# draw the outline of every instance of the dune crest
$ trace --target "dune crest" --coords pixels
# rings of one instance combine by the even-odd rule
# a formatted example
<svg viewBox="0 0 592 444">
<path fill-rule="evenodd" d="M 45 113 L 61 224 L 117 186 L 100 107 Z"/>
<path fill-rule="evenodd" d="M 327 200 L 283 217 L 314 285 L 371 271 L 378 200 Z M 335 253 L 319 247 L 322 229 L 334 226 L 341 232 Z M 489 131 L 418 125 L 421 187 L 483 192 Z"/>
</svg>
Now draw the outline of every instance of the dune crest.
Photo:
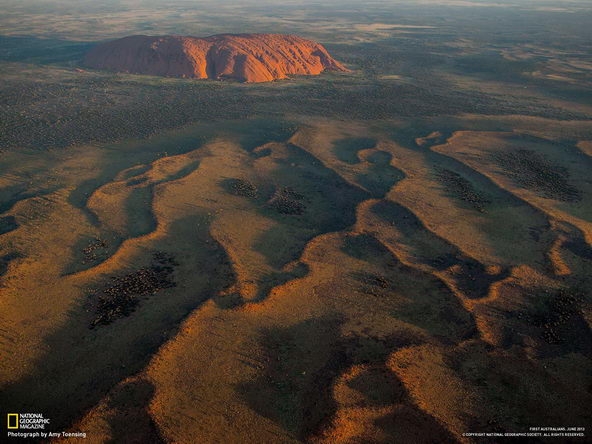
<svg viewBox="0 0 592 444">
<path fill-rule="evenodd" d="M 118 72 L 124 72 L 172 77 L 182 77 L 202 79 L 232 79 L 249 83 L 263 82 L 286 78 L 290 75 L 317 75 L 324 71 L 348 71 L 345 67 L 331 57 L 325 48 L 320 44 L 294 35 L 272 34 L 224 34 L 201 38 L 182 36 L 153 36 L 135 35 L 112 41 L 96 46 L 86 55 L 84 63 L 88 67 Z"/>
</svg>

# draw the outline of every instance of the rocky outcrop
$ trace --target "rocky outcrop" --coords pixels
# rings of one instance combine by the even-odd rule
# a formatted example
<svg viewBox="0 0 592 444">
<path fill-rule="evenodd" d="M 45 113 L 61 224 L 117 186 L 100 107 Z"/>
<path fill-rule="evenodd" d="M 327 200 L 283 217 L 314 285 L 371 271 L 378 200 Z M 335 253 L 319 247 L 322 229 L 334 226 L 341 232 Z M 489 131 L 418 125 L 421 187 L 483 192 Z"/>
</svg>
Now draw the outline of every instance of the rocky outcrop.
<svg viewBox="0 0 592 444">
<path fill-rule="evenodd" d="M 331 57 L 322 44 L 293 35 L 271 34 L 224 34 L 203 38 L 176 36 L 131 36 L 98 45 L 86 55 L 85 65 L 92 68 L 117 72 L 203 79 L 232 79 L 244 82 L 263 82 L 286 78 L 291 75 L 317 75 L 324 71 L 348 71 L 345 67 Z"/>
</svg>

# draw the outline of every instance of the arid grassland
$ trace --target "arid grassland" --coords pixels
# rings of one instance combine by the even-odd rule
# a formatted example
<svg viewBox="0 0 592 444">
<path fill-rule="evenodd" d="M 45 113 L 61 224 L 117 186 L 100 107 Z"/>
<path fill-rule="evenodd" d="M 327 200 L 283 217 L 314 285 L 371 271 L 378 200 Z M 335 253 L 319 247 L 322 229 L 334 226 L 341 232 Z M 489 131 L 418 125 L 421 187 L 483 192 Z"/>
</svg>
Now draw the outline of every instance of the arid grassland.
<svg viewBox="0 0 592 444">
<path fill-rule="evenodd" d="M 42 412 L 56 431 L 87 432 L 86 442 L 191 443 L 446 443 L 499 442 L 500 438 L 464 436 L 468 433 L 529 432 L 530 427 L 586 427 L 587 438 L 568 438 L 581 443 L 592 436 L 592 21 L 592 7 L 584 2 L 439 1 L 324 4 L 205 2 L 198 10 L 194 2 L 84 2 L 24 2 L 7 5 L 0 22 L 0 413 Z M 317 40 L 352 71 L 255 84 L 93 72 L 80 64 L 85 53 L 100 41 L 137 33 L 205 36 L 219 32 L 284 32 Z M 528 442 L 551 442 L 540 436 Z"/>
</svg>

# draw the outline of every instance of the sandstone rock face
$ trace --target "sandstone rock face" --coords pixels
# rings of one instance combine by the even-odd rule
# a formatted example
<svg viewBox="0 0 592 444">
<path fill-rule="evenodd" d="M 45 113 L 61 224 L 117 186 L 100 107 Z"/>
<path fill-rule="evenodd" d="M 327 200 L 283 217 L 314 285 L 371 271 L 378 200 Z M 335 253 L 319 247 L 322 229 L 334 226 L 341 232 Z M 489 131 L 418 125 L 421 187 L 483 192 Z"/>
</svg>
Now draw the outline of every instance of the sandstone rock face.
<svg viewBox="0 0 592 444">
<path fill-rule="evenodd" d="M 317 75 L 324 71 L 348 71 L 345 67 L 331 57 L 323 46 L 318 43 L 293 35 L 271 34 L 224 34 L 203 38 L 176 36 L 131 36 L 99 45 L 91 50 L 85 58 L 85 65 L 92 68 L 111 71 L 174 77 L 182 77 L 204 79 L 232 79 L 244 82 L 263 82 L 286 78 L 290 75 Z"/>
</svg>

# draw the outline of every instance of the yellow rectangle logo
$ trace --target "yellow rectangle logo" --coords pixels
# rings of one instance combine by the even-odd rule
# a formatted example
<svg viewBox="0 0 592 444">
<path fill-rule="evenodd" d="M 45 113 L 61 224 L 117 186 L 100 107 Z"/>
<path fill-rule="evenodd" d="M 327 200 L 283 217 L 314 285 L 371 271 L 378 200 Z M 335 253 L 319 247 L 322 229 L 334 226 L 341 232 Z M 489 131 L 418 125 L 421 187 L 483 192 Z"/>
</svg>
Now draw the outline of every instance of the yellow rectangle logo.
<svg viewBox="0 0 592 444">
<path fill-rule="evenodd" d="M 11 413 L 7 414 L 7 428 L 10 429 L 18 429 L 19 427 L 19 414 L 9 414 Z"/>
</svg>

